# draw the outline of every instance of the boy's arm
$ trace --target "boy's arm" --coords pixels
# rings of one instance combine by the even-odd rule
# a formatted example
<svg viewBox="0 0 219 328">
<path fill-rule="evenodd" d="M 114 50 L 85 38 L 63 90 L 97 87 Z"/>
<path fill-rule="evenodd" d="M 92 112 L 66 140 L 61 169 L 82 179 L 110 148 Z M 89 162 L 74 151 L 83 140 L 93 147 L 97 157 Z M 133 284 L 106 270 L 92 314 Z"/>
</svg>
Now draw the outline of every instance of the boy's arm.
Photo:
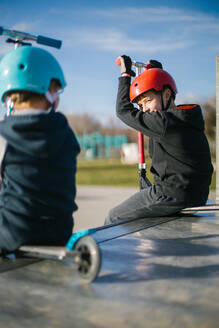
<svg viewBox="0 0 219 328">
<path fill-rule="evenodd" d="M 150 137 L 160 137 L 164 135 L 166 130 L 167 120 L 166 116 L 163 112 L 159 111 L 150 113 L 142 111 L 134 107 L 134 106 L 130 101 L 129 95 L 130 81 L 131 78 L 127 76 L 119 77 L 119 87 L 118 91 L 116 107 L 117 115 L 124 123 Z"/>
</svg>

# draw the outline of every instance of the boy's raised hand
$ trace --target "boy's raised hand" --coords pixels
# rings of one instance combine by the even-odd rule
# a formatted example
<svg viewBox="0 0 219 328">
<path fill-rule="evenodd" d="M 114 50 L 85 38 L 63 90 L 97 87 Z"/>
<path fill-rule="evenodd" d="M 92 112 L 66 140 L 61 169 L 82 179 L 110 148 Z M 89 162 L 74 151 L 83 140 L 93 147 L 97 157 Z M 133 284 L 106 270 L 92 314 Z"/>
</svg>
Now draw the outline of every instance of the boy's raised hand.
<svg viewBox="0 0 219 328">
<path fill-rule="evenodd" d="M 147 65 L 147 69 L 154 68 L 158 68 L 163 69 L 163 67 L 161 63 L 159 61 L 155 60 L 152 60 L 148 61 L 146 65 Z"/>
<path fill-rule="evenodd" d="M 119 57 L 120 59 L 121 75 L 123 75 L 125 73 L 130 75 L 131 76 L 135 77 L 136 74 L 135 73 L 131 68 L 132 66 L 132 62 L 130 57 L 125 55 L 123 55 Z"/>
</svg>

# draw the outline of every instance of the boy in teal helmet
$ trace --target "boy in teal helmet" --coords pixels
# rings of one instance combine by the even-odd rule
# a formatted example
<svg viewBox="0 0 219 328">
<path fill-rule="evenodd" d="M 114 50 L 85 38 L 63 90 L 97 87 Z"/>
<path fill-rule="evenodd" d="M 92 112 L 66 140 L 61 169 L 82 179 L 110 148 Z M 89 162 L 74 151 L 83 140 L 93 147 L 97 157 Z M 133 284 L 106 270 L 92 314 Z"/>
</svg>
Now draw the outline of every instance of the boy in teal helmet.
<svg viewBox="0 0 219 328">
<path fill-rule="evenodd" d="M 0 62 L 0 99 L 7 106 L 8 114 L 0 124 L 0 134 L 7 141 L 1 167 L 2 184 L 0 194 L 0 253 L 10 252 L 23 245 L 65 245 L 73 230 L 73 221 L 72 214 L 77 208 L 75 201 L 76 186 L 75 188 L 76 158 L 80 150 L 77 140 L 64 115 L 55 111 L 57 110 L 60 92 L 66 85 L 62 70 L 56 59 L 48 51 L 30 46 L 22 46 L 6 54 Z"/>
</svg>

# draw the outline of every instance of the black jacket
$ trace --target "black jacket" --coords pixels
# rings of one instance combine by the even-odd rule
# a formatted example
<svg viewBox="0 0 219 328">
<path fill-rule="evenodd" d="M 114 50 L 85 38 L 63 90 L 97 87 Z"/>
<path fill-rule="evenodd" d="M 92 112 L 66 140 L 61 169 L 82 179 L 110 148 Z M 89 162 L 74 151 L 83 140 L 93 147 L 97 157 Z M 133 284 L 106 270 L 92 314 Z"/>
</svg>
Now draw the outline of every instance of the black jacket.
<svg viewBox="0 0 219 328">
<path fill-rule="evenodd" d="M 49 114 L 25 115 L 17 115 L 6 117 L 0 124 L 0 134 L 6 139 L 7 143 L 6 149 L 1 169 L 2 179 L 2 185 L 0 195 L 0 218 L 2 218 L 0 225 L 0 250 L 12 250 L 23 244 L 52 244 L 57 245 L 65 243 L 72 232 L 73 225 L 72 212 L 76 210 L 75 197 L 76 189 L 75 184 L 76 162 L 76 157 L 80 150 L 77 140 L 64 115 L 60 113 L 56 113 L 52 110 Z"/>
<path fill-rule="evenodd" d="M 119 80 L 119 87 L 117 99 L 117 114 L 120 119 L 128 125 L 141 132 L 145 135 L 149 136 L 149 153 L 152 159 L 151 171 L 154 175 L 154 183 L 162 192 L 179 200 L 185 202 L 185 206 L 192 206 L 201 205 L 205 203 L 207 199 L 213 170 L 208 142 L 204 132 L 204 121 L 202 115 L 201 108 L 197 105 L 187 105 L 177 106 L 176 109 L 169 109 L 166 111 L 159 111 L 150 113 L 141 111 L 134 107 L 129 98 L 130 77 L 121 77 Z"/>
</svg>

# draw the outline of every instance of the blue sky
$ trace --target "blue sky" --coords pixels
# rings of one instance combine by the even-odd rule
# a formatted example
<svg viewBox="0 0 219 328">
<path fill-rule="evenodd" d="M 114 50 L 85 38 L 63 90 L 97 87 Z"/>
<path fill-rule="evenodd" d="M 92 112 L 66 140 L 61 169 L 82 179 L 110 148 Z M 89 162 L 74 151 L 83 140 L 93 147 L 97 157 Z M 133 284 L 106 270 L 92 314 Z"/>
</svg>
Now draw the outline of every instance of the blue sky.
<svg viewBox="0 0 219 328">
<path fill-rule="evenodd" d="M 211 1 L 172 1 L 158 0 L 154 5 L 152 1 L 123 1 L 119 0 L 103 1 L 45 0 L 31 1 L 22 0 L 16 1 L 0 0 L 0 25 L 35 34 L 39 34 L 63 40 L 63 47 L 59 50 L 46 47 L 44 48 L 52 52 L 62 65 L 68 85 L 61 97 L 60 109 L 66 113 L 80 113 L 89 112 L 103 122 L 109 118 L 115 116 L 115 103 L 119 73 L 119 69 L 115 64 L 116 56 L 126 54 L 139 61 L 146 61 L 150 59 L 156 59 L 161 61 L 165 69 L 175 78 L 179 93 L 176 103 L 191 102 L 204 102 L 207 98 L 215 96 L 216 55 L 219 54 L 219 2 Z M 12 47 L 5 43 L 5 38 L 0 36 L 0 57 Z"/>
</svg>

